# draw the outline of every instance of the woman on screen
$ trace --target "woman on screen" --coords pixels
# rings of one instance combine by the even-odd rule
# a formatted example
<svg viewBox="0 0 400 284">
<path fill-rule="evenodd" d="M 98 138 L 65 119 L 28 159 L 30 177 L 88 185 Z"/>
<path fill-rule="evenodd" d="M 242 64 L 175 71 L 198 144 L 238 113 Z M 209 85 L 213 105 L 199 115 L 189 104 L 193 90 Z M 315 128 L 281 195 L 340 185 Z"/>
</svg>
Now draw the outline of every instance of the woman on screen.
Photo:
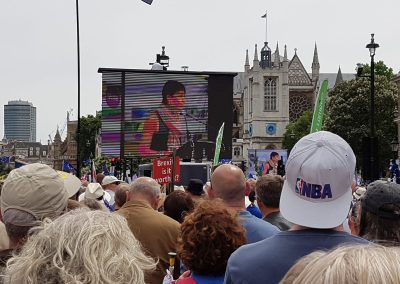
<svg viewBox="0 0 400 284">
<path fill-rule="evenodd" d="M 160 108 L 151 113 L 144 123 L 143 135 L 140 147 L 140 154 L 143 156 L 153 156 L 161 152 L 168 154 L 172 153 L 172 150 L 179 148 L 184 143 L 186 138 L 185 131 L 185 123 L 183 111 L 186 103 L 186 90 L 183 84 L 174 80 L 169 80 L 164 84 L 162 92 L 162 102 Z"/>
</svg>

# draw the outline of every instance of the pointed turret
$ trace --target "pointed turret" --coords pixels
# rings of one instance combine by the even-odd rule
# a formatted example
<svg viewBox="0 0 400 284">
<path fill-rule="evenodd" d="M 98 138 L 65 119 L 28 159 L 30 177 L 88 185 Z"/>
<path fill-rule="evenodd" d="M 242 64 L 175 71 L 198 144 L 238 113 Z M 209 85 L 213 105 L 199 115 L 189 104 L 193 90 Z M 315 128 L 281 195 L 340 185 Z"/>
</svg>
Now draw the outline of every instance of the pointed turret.
<svg viewBox="0 0 400 284">
<path fill-rule="evenodd" d="M 257 44 L 255 44 L 255 45 L 254 60 L 252 61 L 259 61 L 258 58 L 258 51 Z"/>
<path fill-rule="evenodd" d="M 255 50 L 253 64 L 253 70 L 259 70 L 260 64 L 258 57 L 258 51 L 257 44 L 255 44 Z"/>
<path fill-rule="evenodd" d="M 250 67 L 249 62 L 248 49 L 246 49 L 246 53 L 245 66 L 244 64 L 245 71 L 248 71 Z"/>
<path fill-rule="evenodd" d="M 54 138 L 54 142 L 61 142 L 61 136 L 59 132 L 59 128 L 57 126 L 57 130 Z"/>
<path fill-rule="evenodd" d="M 336 77 L 335 86 L 340 83 L 343 82 L 343 78 L 340 66 L 339 65 L 339 69 Z"/>
<path fill-rule="evenodd" d="M 317 47 L 316 42 L 315 44 L 314 53 L 313 57 L 312 68 L 312 80 L 313 82 L 317 82 L 319 77 L 320 64 L 319 63 Z"/>
<path fill-rule="evenodd" d="M 284 60 L 282 61 L 287 62 L 288 61 L 287 52 L 287 47 L 285 44 L 284 49 Z"/>
<path fill-rule="evenodd" d="M 277 43 L 275 52 L 274 61 L 274 66 L 275 68 L 279 68 L 280 66 L 280 57 L 279 50 L 278 41 Z"/>
</svg>

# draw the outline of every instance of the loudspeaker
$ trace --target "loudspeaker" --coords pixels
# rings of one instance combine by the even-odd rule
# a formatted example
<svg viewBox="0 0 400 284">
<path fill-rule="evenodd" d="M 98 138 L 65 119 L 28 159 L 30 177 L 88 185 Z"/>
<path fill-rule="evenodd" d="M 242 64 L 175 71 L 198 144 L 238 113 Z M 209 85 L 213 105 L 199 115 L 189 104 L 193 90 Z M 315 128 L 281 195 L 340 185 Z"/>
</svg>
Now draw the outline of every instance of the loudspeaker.
<svg viewBox="0 0 400 284">
<path fill-rule="evenodd" d="M 372 137 L 364 137 L 362 140 L 362 176 L 364 181 L 373 181 L 379 179 L 379 171 L 378 150 L 378 140 L 376 137 L 370 138 Z"/>
</svg>

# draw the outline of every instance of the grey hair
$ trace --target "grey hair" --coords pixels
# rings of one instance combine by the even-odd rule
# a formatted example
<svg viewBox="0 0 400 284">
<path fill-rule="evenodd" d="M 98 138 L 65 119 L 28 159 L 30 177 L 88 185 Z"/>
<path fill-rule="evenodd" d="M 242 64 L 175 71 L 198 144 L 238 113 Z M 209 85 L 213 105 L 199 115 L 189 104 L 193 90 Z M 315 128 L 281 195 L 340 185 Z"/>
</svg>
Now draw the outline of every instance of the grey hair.
<svg viewBox="0 0 400 284">
<path fill-rule="evenodd" d="M 154 198 L 158 198 L 160 196 L 161 192 L 160 186 L 154 179 L 146 177 L 141 177 L 134 181 L 131 185 L 129 191 L 129 193 L 136 194 L 141 194 L 150 195 Z"/>
<path fill-rule="evenodd" d="M 290 271 L 294 270 L 296 266 L 303 266 L 303 268 L 296 278 L 292 279 L 292 284 L 307 283 L 319 283 L 323 284 L 344 283 L 354 284 L 359 283 L 371 284 L 376 283 L 380 283 L 395 284 L 400 283 L 400 249 L 396 247 L 386 247 L 378 245 L 357 245 L 340 247 L 330 252 L 326 252 L 321 255 L 316 255 L 312 260 L 308 259 L 300 259 Z M 307 261 L 306 266 L 301 262 Z M 289 283 L 281 281 L 280 283 Z M 287 274 L 284 279 L 288 276 Z"/>
<path fill-rule="evenodd" d="M 144 272 L 155 269 L 155 261 L 144 254 L 139 242 L 134 236 L 128 226 L 126 219 L 121 216 L 101 211 L 90 211 L 86 209 L 76 209 L 60 217 L 54 221 L 45 220 L 41 226 L 35 228 L 35 234 L 31 236 L 19 254 L 11 258 L 7 263 L 5 283 L 101 283 L 144 283 Z"/>
</svg>

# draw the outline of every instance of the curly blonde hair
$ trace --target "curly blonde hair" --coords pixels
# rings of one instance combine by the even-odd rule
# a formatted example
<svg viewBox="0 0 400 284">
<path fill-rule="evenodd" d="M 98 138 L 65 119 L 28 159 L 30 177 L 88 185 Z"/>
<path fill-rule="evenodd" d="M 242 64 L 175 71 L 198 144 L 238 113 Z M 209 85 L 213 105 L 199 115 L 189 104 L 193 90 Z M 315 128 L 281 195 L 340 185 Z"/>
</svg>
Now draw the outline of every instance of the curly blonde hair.
<svg viewBox="0 0 400 284">
<path fill-rule="evenodd" d="M 371 284 L 378 283 L 395 284 L 400 283 L 400 249 L 396 247 L 386 247 L 378 245 L 369 244 L 367 245 L 346 245 L 329 252 L 315 252 L 306 257 L 299 260 L 287 273 L 280 283 L 282 284 L 289 283 L 297 284 L 310 283 L 319 283 L 323 284 L 342 283 L 355 284 L 360 283 Z"/>
<path fill-rule="evenodd" d="M 181 227 L 181 236 L 178 241 L 178 246 L 177 251 L 179 256 L 188 269 L 201 275 L 213 275 L 218 276 L 225 272 L 228 259 L 233 252 L 242 245 L 246 243 L 245 231 L 243 227 L 239 222 L 237 216 L 231 213 L 221 200 L 213 200 L 200 203 L 196 209 L 190 214 L 185 217 Z"/>
<path fill-rule="evenodd" d="M 52 222 L 46 220 L 41 226 L 34 229 L 34 234 L 29 239 L 19 254 L 11 258 L 7 263 L 5 283 L 144 283 L 144 272 L 155 268 L 155 261 L 143 253 L 140 244 L 131 232 L 125 219 L 118 215 L 100 211 L 90 211 L 86 209 L 76 209 L 62 216 Z"/>
</svg>

